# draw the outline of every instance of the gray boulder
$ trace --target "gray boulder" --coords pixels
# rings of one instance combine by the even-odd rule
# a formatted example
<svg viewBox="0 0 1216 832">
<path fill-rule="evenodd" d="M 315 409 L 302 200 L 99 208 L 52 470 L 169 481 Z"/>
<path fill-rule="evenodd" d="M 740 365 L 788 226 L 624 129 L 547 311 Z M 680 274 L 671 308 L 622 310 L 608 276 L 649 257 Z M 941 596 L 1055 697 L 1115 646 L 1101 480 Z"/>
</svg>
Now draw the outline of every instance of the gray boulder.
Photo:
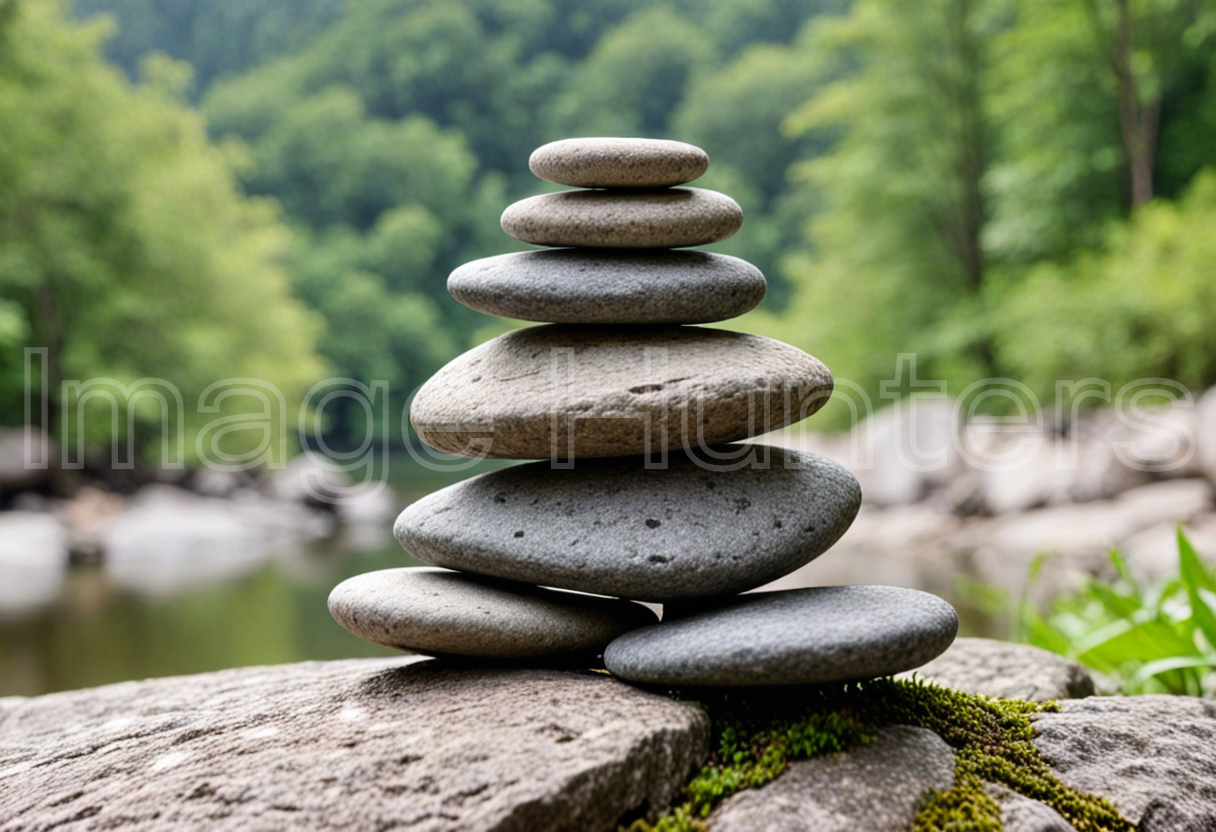
<svg viewBox="0 0 1216 832">
<path fill-rule="evenodd" d="M 1094 680 L 1085 668 L 1060 656 L 1033 646 L 980 638 L 958 638 L 944 653 L 913 673 L 948 688 L 998 698 L 1043 702 L 1058 699 L 1074 699 L 1094 695 Z"/>
<path fill-rule="evenodd" d="M 1141 696 L 1133 697 L 1098 697 L 1062 703 L 1060 713 L 1043 713 L 1033 718 L 1037 734 L 1034 743 L 1055 772 L 1067 786 L 1107 798 L 1143 832 L 1194 832 L 1216 829 L 1216 702 L 1189 697 Z"/>
<path fill-rule="evenodd" d="M 843 753 L 793 763 L 785 774 L 764 787 L 739 793 L 725 801 L 710 818 L 710 832 L 904 832 L 910 830 L 923 796 L 930 789 L 945 790 L 954 786 L 954 753 L 942 739 L 928 730 L 904 726 L 882 728 L 874 742 Z"/>
<path fill-rule="evenodd" d="M 700 710 L 593 673 L 457 668 L 413 658 L 300 664 L 128 683 L 31 699 L 0 699 L 0 830 L 162 829 L 173 830 L 367 829 L 460 830 L 612 830 L 625 813 L 667 805 L 705 754 L 708 722 Z"/>
</svg>

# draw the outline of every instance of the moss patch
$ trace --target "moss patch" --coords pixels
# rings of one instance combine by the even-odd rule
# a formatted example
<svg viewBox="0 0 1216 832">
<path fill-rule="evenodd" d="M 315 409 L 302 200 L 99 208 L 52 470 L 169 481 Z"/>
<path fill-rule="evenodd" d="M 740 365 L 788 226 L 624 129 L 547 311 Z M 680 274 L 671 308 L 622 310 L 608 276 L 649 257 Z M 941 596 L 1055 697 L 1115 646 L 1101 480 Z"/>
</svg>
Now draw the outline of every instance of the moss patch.
<svg viewBox="0 0 1216 832">
<path fill-rule="evenodd" d="M 627 832 L 698 832 L 705 829 L 705 820 L 720 802 L 736 792 L 766 784 L 784 772 L 791 761 L 839 751 L 870 740 L 877 726 L 900 724 L 924 728 L 937 733 L 956 753 L 955 785 L 949 791 L 928 793 L 915 821 L 916 832 L 939 830 L 987 832 L 1001 829 L 998 803 L 984 790 L 984 783 L 995 783 L 1052 807 L 1079 832 L 1131 832 L 1135 828 L 1105 799 L 1068 789 L 1052 772 L 1031 742 L 1034 734 L 1030 716 L 1056 707 L 1012 700 L 996 700 L 941 688 L 924 682 L 881 679 L 864 682 L 809 688 L 673 691 L 678 698 L 698 701 L 709 713 L 713 722 L 712 757 L 685 789 L 683 802 L 663 816 L 634 821 Z"/>
</svg>

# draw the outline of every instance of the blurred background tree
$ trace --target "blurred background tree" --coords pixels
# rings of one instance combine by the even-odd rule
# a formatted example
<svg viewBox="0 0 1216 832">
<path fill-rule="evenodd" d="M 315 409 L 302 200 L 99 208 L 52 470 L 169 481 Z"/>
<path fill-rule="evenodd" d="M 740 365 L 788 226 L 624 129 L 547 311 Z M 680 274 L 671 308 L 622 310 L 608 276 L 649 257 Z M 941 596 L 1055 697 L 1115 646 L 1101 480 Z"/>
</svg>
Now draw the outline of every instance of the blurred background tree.
<svg viewBox="0 0 1216 832">
<path fill-rule="evenodd" d="M 7 345 L 0 388 L 4 419 L 13 421 L 19 390 L 14 349 L 70 332 L 73 378 L 101 370 L 123 379 L 155 374 L 198 379 L 220 364 L 297 388 L 326 372 L 363 381 L 386 379 L 394 392 L 391 434 L 410 390 L 484 333 L 484 321 L 446 296 L 445 277 L 461 262 L 516 247 L 497 227 L 497 214 L 511 201 L 547 188 L 527 173 L 527 155 L 540 143 L 569 135 L 619 133 L 677 138 L 703 144 L 714 160 L 703 184 L 734 194 L 748 214 L 744 233 L 716 248 L 755 261 L 771 280 L 769 298 L 742 325 L 801 345 L 874 394 L 898 352 L 916 351 L 924 373 L 960 386 L 989 375 L 1020 377 L 1050 400 L 1055 378 L 1169 376 L 1195 387 L 1216 383 L 1213 255 L 1206 234 L 1216 188 L 1206 169 L 1216 162 L 1216 0 L 779 0 L 76 0 L 77 18 L 109 21 L 110 33 L 65 22 L 51 0 L 4 0 L 6 45 L 0 68 L 0 217 L 0 341 Z M 77 287 L 64 311 L 37 313 L 33 263 Z M 324 427 L 330 443 L 354 442 L 363 428 L 361 411 L 338 409 Z M 177 348 L 195 328 L 212 333 L 207 350 Z M 56 218 L 34 236 L 14 224 L 45 213 Z M 60 210 L 38 187 L 72 194 L 73 208 Z M 101 64 L 97 44 L 130 82 Z M 157 314 L 159 330 L 138 315 Z"/>
<path fill-rule="evenodd" d="M 163 56 L 150 56 L 143 65 L 143 82 L 134 86 L 99 56 L 97 47 L 109 27 L 103 23 L 80 27 L 66 20 L 55 3 L 8 0 L 0 6 L 0 334 L 7 344 L 0 354 L 0 407 L 6 422 L 19 424 L 23 418 L 24 344 L 46 348 L 46 377 L 35 380 L 48 392 L 52 422 L 62 422 L 75 408 L 59 394 L 63 380 L 113 379 L 106 388 L 125 410 L 115 426 L 106 405 L 84 423 L 88 444 L 107 444 L 113 431 L 125 433 L 126 386 L 143 379 L 167 379 L 177 386 L 185 399 L 185 454 L 193 456 L 195 432 L 217 413 L 198 413 L 197 397 L 211 383 L 231 377 L 254 377 L 275 385 L 297 400 L 324 368 L 314 349 L 322 323 L 292 295 L 282 259 L 290 239 L 273 202 L 242 196 L 226 150 L 208 141 L 203 119 L 180 100 L 191 70 Z M 136 405 L 137 434 L 146 423 L 150 436 L 159 436 L 161 409 L 147 396 Z M 226 453 L 243 454 L 264 441 L 260 433 L 236 430 L 220 444 Z M 261 409 L 233 395 L 222 402 L 218 415 L 227 417 Z"/>
</svg>

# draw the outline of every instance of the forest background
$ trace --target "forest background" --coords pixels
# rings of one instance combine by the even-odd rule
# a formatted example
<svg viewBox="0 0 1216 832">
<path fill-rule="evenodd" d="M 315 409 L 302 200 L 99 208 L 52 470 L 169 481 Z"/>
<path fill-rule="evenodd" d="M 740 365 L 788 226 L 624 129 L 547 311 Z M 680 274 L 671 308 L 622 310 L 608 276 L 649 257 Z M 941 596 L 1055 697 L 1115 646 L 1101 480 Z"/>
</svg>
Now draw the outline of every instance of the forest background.
<svg viewBox="0 0 1216 832">
<path fill-rule="evenodd" d="M 512 201 L 547 188 L 526 170 L 530 151 L 548 140 L 579 135 L 642 135 L 690 141 L 707 149 L 713 164 L 700 184 L 732 194 L 745 209 L 744 230 L 715 249 L 746 258 L 764 270 L 771 287 L 762 307 L 731 326 L 781 338 L 810 351 L 875 400 L 899 353 L 917 353 L 921 378 L 947 379 L 953 392 L 988 376 L 1016 379 L 1049 403 L 1058 379 L 1170 378 L 1195 391 L 1216 381 L 1216 0 L 349 0 L 25 0 L 0 0 L 0 424 L 23 424 L 27 378 L 49 392 L 48 427 L 59 432 L 77 410 L 61 393 L 64 379 L 169 379 L 191 404 L 218 379 L 251 377 L 275 386 L 294 404 L 321 378 L 389 381 L 393 416 L 372 426 L 402 442 L 399 417 L 411 391 L 454 355 L 507 327 L 456 305 L 444 291 L 447 273 L 463 262 L 520 247 L 498 230 L 497 215 Z M 368 428 L 361 406 L 337 400 L 316 428 L 333 448 L 358 443 Z M 96 401 L 81 426 L 97 449 L 130 429 Z M 142 455 L 154 458 L 157 403 L 146 396 L 134 406 Z M 207 414 L 186 409 L 187 454 Z M 216 405 L 227 416 L 256 406 L 234 395 Z M 826 411 L 819 424 L 842 427 L 850 416 L 844 407 Z M 232 454 L 258 437 L 228 435 Z M 28 347 L 44 348 L 42 363 L 27 361 Z"/>
</svg>

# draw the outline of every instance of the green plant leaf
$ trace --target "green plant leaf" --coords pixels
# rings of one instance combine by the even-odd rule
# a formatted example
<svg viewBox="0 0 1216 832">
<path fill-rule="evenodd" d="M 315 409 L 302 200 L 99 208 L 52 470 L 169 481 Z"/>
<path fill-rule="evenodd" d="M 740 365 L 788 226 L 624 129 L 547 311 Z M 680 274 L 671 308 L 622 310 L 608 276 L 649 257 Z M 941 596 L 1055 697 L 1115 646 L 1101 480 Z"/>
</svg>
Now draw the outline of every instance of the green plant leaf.
<svg viewBox="0 0 1216 832">
<path fill-rule="evenodd" d="M 1203 633 L 1210 645 L 1216 646 L 1216 610 L 1206 597 L 1216 594 L 1216 581 L 1209 572 L 1179 525 L 1177 532 L 1179 552 L 1180 574 L 1190 602 L 1192 620 Z"/>
<path fill-rule="evenodd" d="M 1202 656 L 1188 657 L 1173 657 L 1150 662 L 1138 669 L 1135 675 L 1135 680 L 1141 683 L 1161 674 L 1177 670 L 1190 669 L 1210 670 L 1216 667 L 1216 654 L 1207 654 Z"/>
</svg>

